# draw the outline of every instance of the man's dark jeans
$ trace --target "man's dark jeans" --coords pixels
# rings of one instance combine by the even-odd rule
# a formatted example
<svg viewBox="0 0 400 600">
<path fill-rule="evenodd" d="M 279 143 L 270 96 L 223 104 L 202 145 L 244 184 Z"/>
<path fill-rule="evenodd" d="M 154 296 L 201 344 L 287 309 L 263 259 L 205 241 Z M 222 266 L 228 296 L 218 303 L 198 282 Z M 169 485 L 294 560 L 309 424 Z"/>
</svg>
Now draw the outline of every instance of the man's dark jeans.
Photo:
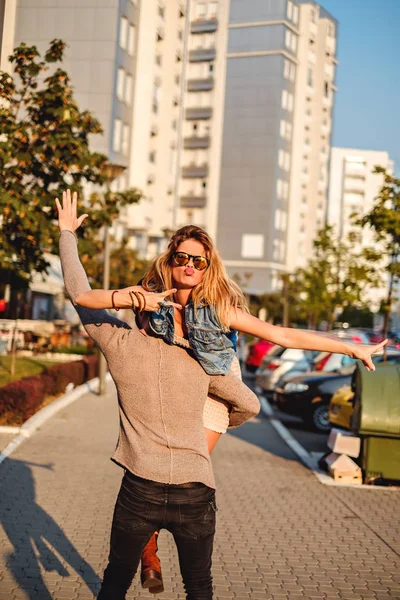
<svg viewBox="0 0 400 600">
<path fill-rule="evenodd" d="M 193 483 L 191 487 L 162 484 L 141 479 L 126 471 L 115 507 L 112 527 L 109 562 L 104 574 L 104 579 L 98 600 L 124 600 L 128 589 L 137 570 L 142 552 L 154 531 L 164 528 L 172 533 L 177 547 L 182 577 L 188 600 L 211 600 L 213 596 L 212 589 L 211 562 L 215 529 L 215 490 L 200 483 Z"/>
</svg>

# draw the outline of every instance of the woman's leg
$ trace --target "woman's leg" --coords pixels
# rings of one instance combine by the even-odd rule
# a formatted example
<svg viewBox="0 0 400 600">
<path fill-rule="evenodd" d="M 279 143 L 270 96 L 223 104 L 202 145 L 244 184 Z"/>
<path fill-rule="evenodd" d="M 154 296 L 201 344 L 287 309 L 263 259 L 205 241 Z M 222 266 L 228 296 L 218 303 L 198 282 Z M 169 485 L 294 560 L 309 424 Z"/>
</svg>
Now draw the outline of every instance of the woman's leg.
<svg viewBox="0 0 400 600">
<path fill-rule="evenodd" d="M 207 428 L 204 429 L 209 453 L 211 454 L 221 435 L 221 433 L 215 431 Z"/>
</svg>

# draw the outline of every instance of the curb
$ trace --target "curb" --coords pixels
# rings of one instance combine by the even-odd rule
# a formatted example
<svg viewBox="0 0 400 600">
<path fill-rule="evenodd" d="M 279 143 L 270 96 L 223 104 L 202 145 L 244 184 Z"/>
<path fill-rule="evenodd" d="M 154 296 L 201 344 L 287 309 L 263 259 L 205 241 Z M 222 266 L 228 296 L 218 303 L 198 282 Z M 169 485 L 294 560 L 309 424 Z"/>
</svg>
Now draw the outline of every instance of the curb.
<svg viewBox="0 0 400 600">
<path fill-rule="evenodd" d="M 74 402 L 88 392 L 92 393 L 97 391 L 99 386 L 99 378 L 97 377 L 81 385 L 69 392 L 43 408 L 30 418 L 20 427 L 1 427 L 0 432 L 9 433 L 17 432 L 17 434 L 0 453 L 0 464 L 25 440 L 29 438 L 48 420 L 61 410 Z M 106 382 L 111 381 L 111 376 L 108 372 L 106 375 Z"/>
<path fill-rule="evenodd" d="M 311 471 L 321 484 L 333 487 L 357 489 L 365 489 L 377 491 L 393 491 L 398 493 L 399 489 L 394 487 L 376 486 L 364 484 L 343 484 L 335 482 L 327 473 L 318 468 L 315 458 L 296 440 L 285 426 L 278 419 L 274 418 L 274 413 L 270 404 L 266 398 L 257 394 L 260 402 L 262 411 L 281 438 L 289 447 L 305 466 Z"/>
</svg>

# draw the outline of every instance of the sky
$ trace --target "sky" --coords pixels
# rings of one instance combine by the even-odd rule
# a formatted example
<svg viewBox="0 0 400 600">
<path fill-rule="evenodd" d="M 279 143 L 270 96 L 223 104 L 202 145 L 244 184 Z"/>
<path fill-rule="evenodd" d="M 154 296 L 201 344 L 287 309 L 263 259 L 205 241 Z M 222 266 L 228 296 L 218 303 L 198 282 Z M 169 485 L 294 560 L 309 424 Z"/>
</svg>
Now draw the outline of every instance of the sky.
<svg viewBox="0 0 400 600">
<path fill-rule="evenodd" d="M 336 78 L 337 91 L 334 113 L 333 146 L 387 151 L 394 162 L 396 174 L 400 173 L 400 41 L 398 26 L 400 22 L 400 0 L 319 0 L 320 5 L 339 21 L 338 40 L 338 64 Z"/>
</svg>

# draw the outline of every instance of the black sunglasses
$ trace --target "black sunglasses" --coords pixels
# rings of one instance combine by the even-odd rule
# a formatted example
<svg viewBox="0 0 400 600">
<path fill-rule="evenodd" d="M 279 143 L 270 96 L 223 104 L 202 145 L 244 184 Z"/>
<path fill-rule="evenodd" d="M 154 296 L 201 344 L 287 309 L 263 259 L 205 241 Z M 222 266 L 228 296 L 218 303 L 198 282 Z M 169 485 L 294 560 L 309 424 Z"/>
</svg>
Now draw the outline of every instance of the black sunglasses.
<svg viewBox="0 0 400 600">
<path fill-rule="evenodd" d="M 191 255 L 185 252 L 175 252 L 172 256 L 174 263 L 178 266 L 185 266 L 189 263 L 190 259 L 193 259 L 193 265 L 195 269 L 201 271 L 207 268 L 209 264 L 209 262 L 207 258 L 203 256 L 197 256 Z"/>
</svg>

